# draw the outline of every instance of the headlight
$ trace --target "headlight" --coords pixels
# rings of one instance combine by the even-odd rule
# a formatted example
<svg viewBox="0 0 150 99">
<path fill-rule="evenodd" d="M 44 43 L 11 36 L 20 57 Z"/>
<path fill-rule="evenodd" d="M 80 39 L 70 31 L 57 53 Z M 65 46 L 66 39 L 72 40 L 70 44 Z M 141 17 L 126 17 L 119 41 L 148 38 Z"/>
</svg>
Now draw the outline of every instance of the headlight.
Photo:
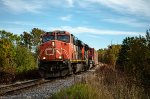
<svg viewBox="0 0 150 99">
<path fill-rule="evenodd" d="M 43 59 L 46 59 L 46 57 L 43 57 Z"/>
<path fill-rule="evenodd" d="M 60 56 L 57 58 L 62 59 L 62 57 Z"/>
<path fill-rule="evenodd" d="M 55 42 L 52 42 L 52 46 L 54 47 L 55 46 Z"/>
</svg>

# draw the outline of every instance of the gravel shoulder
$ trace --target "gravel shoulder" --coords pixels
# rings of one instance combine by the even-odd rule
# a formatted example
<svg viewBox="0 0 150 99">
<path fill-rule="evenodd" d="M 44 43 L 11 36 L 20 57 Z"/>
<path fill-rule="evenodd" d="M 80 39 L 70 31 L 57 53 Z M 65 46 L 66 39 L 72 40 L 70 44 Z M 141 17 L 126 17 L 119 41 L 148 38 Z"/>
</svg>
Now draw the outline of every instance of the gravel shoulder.
<svg viewBox="0 0 150 99">
<path fill-rule="evenodd" d="M 93 72 L 94 71 L 87 71 L 89 72 L 85 72 L 77 75 L 72 75 L 63 79 L 55 80 L 51 82 L 36 86 L 37 87 L 30 88 L 26 90 L 19 91 L 17 94 L 17 92 L 14 94 L 5 96 L 1 96 L 0 99 L 45 99 L 51 96 L 53 95 L 51 94 L 53 94 L 60 91 L 61 89 L 66 88 L 74 84 L 82 81 L 84 77 L 85 77 Z"/>
</svg>

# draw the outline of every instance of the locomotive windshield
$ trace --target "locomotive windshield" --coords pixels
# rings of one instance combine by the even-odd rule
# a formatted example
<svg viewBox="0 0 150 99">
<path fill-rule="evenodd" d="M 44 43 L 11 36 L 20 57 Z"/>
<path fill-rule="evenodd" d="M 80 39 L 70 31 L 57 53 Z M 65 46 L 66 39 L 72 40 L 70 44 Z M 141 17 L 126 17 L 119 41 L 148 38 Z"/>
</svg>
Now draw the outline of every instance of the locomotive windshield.
<svg viewBox="0 0 150 99">
<path fill-rule="evenodd" d="M 65 42 L 69 42 L 70 41 L 69 36 L 70 35 L 57 35 L 57 40 L 64 41 Z"/>
<path fill-rule="evenodd" d="M 49 35 L 47 36 L 43 36 L 42 40 L 44 41 L 42 42 L 47 42 L 48 41 L 56 39 L 55 38 L 55 36 L 53 35 Z"/>
<path fill-rule="evenodd" d="M 49 41 L 53 40 L 57 40 L 69 43 L 70 41 L 70 35 L 66 34 L 63 32 L 62 33 L 60 32 L 57 33 L 53 32 L 47 32 L 47 34 L 46 34 L 42 37 L 42 41 L 43 43 Z"/>
</svg>

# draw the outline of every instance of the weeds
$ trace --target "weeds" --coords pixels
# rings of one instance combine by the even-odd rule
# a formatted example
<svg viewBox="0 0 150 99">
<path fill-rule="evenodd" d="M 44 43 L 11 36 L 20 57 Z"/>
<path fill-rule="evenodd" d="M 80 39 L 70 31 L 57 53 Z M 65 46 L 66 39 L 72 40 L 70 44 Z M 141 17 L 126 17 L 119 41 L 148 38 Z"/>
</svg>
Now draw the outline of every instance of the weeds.
<svg viewBox="0 0 150 99">
<path fill-rule="evenodd" d="M 96 94 L 100 92 L 99 91 L 97 88 L 95 88 L 88 84 L 79 83 L 75 85 L 70 87 L 70 88 L 63 90 L 62 90 L 58 93 L 54 94 L 51 98 L 52 99 L 99 99 L 101 96 L 101 99 L 105 99 L 104 96 L 99 95 L 101 94 Z"/>
<path fill-rule="evenodd" d="M 54 99 L 148 99 L 150 98 L 148 94 L 146 92 L 145 94 L 145 89 L 141 86 L 139 86 L 128 79 L 130 78 L 125 75 L 126 74 L 120 73 L 111 69 L 111 68 L 107 66 L 103 66 L 99 68 L 91 75 L 88 75 L 83 78 L 82 82 L 72 86 L 69 88 L 61 90 L 59 93 L 54 94 L 51 98 Z"/>
<path fill-rule="evenodd" d="M 122 73 L 120 73 L 111 69 L 111 68 L 107 66 L 104 66 L 96 70 L 97 79 L 99 79 L 98 83 L 104 86 L 105 86 L 105 87 L 113 97 L 115 99 L 148 99 L 150 98 L 148 94 L 145 94 L 144 90 L 146 90 L 141 86 L 140 86 L 136 83 L 124 74 Z"/>
</svg>

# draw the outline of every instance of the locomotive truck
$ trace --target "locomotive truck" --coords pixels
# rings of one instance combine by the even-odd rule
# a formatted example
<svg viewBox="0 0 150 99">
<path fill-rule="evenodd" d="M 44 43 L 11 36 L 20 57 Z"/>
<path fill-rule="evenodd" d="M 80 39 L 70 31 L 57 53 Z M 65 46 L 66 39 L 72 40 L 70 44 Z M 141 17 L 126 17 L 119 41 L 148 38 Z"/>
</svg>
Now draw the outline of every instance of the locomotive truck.
<svg viewBox="0 0 150 99">
<path fill-rule="evenodd" d="M 77 73 L 81 71 L 85 71 L 91 68 L 95 65 L 98 64 L 98 55 L 95 49 L 90 47 L 77 38 L 72 34 L 66 31 L 60 31 L 56 30 L 58 31 L 47 32 L 42 34 L 41 38 L 42 42 L 39 46 L 39 72 L 41 76 L 45 78 L 52 77 L 66 76 L 66 75 L 74 73 Z"/>
</svg>

